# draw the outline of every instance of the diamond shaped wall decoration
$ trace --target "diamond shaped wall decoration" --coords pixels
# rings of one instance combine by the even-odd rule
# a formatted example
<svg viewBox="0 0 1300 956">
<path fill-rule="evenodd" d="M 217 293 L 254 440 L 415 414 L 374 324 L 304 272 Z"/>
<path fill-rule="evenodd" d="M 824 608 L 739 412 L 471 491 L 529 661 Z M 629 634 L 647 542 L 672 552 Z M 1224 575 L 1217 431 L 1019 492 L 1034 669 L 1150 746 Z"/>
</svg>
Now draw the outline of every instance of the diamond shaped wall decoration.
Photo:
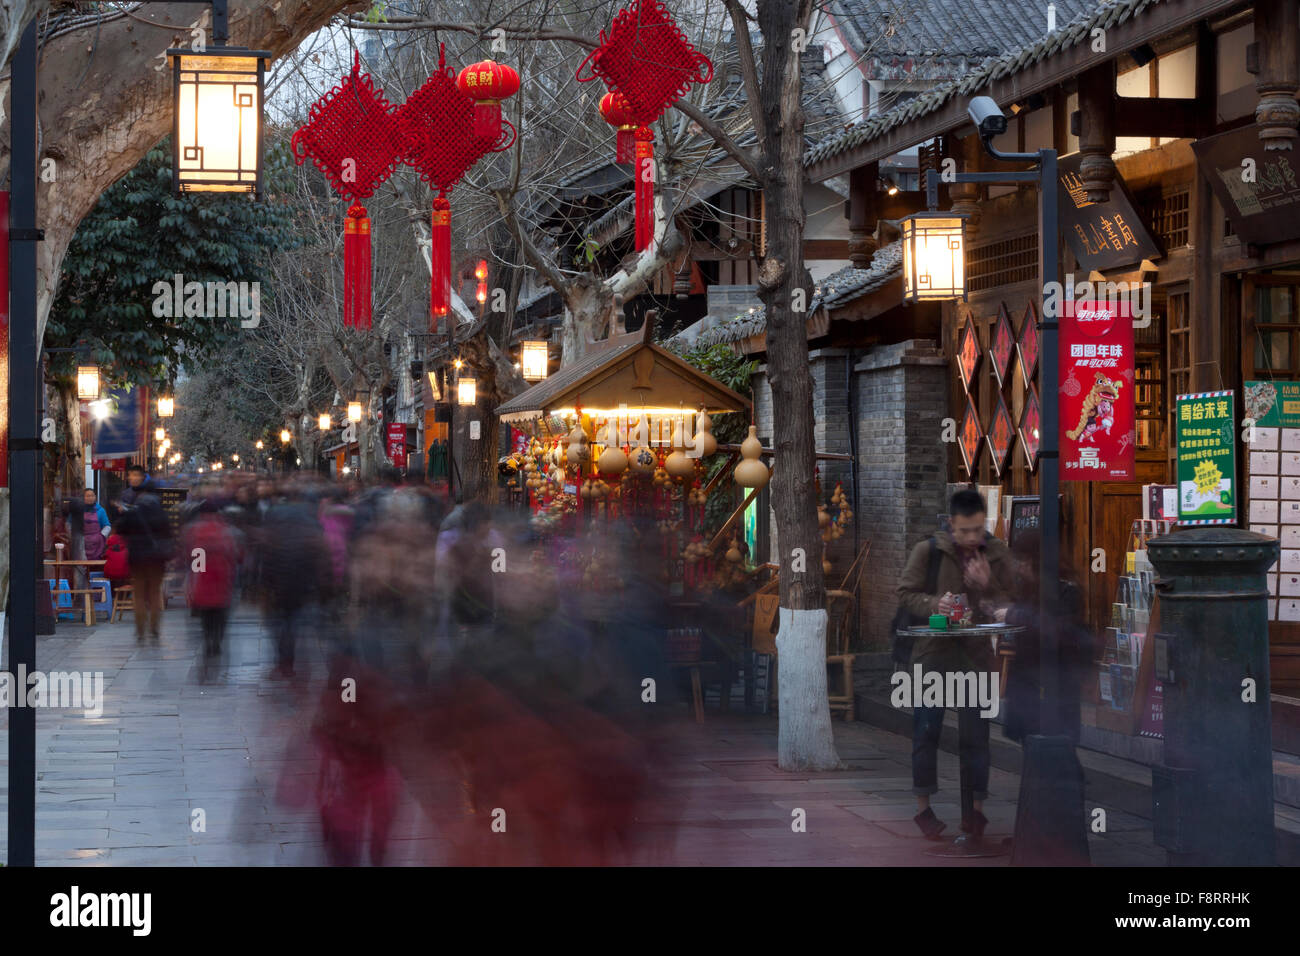
<svg viewBox="0 0 1300 956">
<path fill-rule="evenodd" d="M 963 418 L 959 436 L 959 446 L 968 475 L 972 477 L 976 474 L 980 450 L 982 446 L 983 434 L 978 415 L 973 399 L 968 394 L 967 405 Z"/>
<path fill-rule="evenodd" d="M 999 393 L 987 437 L 995 472 L 1001 477 L 1004 472 L 1015 436 L 1015 428 L 1003 396 Z"/>
<path fill-rule="evenodd" d="M 968 311 L 959 340 L 957 360 L 959 373 L 965 390 L 969 393 L 975 382 L 975 377 L 981 357 L 981 352 L 973 318 Z"/>
<path fill-rule="evenodd" d="M 1005 304 L 1001 304 L 992 331 L 990 351 L 994 371 L 1000 387 L 1005 388 L 1008 383 L 1008 377 L 1015 348 L 1015 338 Z"/>
</svg>

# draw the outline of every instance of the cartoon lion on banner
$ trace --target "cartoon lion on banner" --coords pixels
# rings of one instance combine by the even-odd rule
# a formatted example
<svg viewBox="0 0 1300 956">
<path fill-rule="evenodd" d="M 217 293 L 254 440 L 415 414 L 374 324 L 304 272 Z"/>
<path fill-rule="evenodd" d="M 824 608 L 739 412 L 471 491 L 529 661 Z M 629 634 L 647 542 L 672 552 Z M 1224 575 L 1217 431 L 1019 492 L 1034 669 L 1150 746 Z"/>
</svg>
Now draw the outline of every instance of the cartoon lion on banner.
<svg viewBox="0 0 1300 956">
<path fill-rule="evenodd" d="M 1093 386 L 1083 402 L 1079 422 L 1075 429 L 1066 432 L 1067 437 L 1073 441 L 1085 442 L 1093 439 L 1094 434 L 1100 430 L 1109 434 L 1114 422 L 1114 405 L 1123 383 L 1120 379 L 1110 380 L 1103 372 L 1098 372 Z"/>
</svg>

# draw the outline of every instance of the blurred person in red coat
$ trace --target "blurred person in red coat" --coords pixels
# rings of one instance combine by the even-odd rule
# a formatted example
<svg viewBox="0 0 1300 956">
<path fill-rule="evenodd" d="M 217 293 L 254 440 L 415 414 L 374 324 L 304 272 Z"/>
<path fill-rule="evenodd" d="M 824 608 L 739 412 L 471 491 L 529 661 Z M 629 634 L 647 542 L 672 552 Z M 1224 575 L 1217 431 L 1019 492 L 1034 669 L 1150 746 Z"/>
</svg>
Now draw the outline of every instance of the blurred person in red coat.
<svg viewBox="0 0 1300 956">
<path fill-rule="evenodd" d="M 187 603 L 201 618 L 205 658 L 217 657 L 221 649 L 242 555 L 238 536 L 218 512 L 216 503 L 209 498 L 199 505 L 197 517 L 185 526 L 183 537 L 183 556 L 189 566 L 186 585 Z"/>
</svg>

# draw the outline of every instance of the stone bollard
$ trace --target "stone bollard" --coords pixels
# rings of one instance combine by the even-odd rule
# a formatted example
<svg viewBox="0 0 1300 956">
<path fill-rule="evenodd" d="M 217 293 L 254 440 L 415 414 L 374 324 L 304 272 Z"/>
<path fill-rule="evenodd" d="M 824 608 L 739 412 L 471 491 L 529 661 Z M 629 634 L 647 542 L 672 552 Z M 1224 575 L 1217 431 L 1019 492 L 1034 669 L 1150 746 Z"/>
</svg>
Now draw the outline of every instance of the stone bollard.
<svg viewBox="0 0 1300 956">
<path fill-rule="evenodd" d="M 1157 572 L 1160 616 L 1153 657 L 1164 695 L 1164 763 L 1152 771 L 1154 841 L 1167 849 L 1169 865 L 1272 865 L 1274 861 L 1273 784 L 1269 692 L 1269 663 L 1266 570 L 1279 558 L 1278 540 L 1235 528 L 1213 526 L 1182 529 L 1150 541 L 1147 552 Z"/>
</svg>

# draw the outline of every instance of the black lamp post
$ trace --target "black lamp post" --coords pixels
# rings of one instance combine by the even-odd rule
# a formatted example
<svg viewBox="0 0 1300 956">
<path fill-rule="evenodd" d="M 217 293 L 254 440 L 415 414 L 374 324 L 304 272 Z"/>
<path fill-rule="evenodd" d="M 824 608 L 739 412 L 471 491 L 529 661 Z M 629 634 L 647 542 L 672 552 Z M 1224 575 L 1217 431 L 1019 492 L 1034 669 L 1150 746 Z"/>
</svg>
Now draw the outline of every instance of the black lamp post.
<svg viewBox="0 0 1300 956">
<path fill-rule="evenodd" d="M 1026 739 L 1016 824 L 1013 863 L 1027 865 L 1086 864 L 1089 858 L 1083 810 L 1083 774 L 1071 739 L 1063 733 L 1060 685 L 1060 645 L 1057 619 L 1060 603 L 1060 538 L 1057 322 L 1055 304 L 1060 296 L 1045 296 L 1039 324 L 1043 359 L 1040 363 L 1042 420 L 1039 462 L 1040 526 L 1040 732 Z M 991 140 L 1007 130 L 1007 120 L 990 96 L 973 98 L 968 110 L 986 152 L 997 161 L 1031 163 L 1033 169 L 992 173 L 956 173 L 954 182 L 996 185 L 1037 184 L 1039 196 L 1040 277 L 1043 285 L 1059 282 L 1059 233 L 1057 151 L 1051 148 L 1025 153 L 1005 153 L 994 147 Z M 928 213 L 917 217 L 918 227 L 937 215 L 939 174 L 930 168 L 926 179 Z M 911 286 L 917 299 L 926 298 L 919 271 Z M 964 268 L 959 271 L 964 298 Z M 914 249 L 912 264 L 920 261 Z"/>
<path fill-rule="evenodd" d="M 37 227 L 38 149 L 38 28 L 35 19 L 25 28 L 11 63 L 11 164 L 9 224 L 10 290 L 9 360 L 10 616 L 10 669 L 36 673 L 36 603 L 41 555 L 41 463 L 40 416 L 41 400 L 37 330 L 37 244 L 44 236 Z M 173 65 L 173 174 L 175 191 L 241 192 L 259 196 L 261 183 L 261 117 L 264 71 L 270 52 L 228 48 L 227 0 L 170 0 L 211 5 L 214 43 L 207 51 L 169 50 Z M 36 771 L 35 709 L 29 707 L 13 707 L 9 712 L 8 823 L 8 865 L 34 866 Z"/>
</svg>

